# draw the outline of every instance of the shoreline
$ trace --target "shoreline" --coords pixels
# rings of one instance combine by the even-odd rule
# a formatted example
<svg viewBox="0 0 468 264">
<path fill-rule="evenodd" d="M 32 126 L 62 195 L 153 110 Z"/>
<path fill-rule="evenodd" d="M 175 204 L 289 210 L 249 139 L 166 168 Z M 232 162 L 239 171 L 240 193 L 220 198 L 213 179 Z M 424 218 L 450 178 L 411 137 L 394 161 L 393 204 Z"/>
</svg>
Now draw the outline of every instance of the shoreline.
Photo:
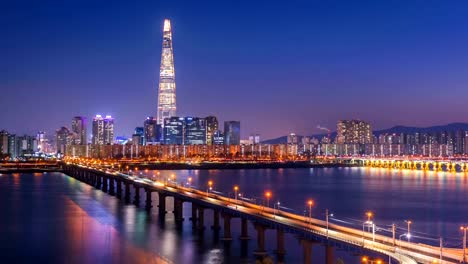
<svg viewBox="0 0 468 264">
<path fill-rule="evenodd" d="M 122 163 L 122 169 L 124 166 L 137 167 L 141 170 L 141 169 L 164 170 L 220 170 L 243 169 L 268 169 L 301 168 L 323 168 L 346 167 L 354 167 L 357 165 L 344 164 L 338 163 L 320 164 L 316 164 L 308 162 L 282 162 L 260 163 L 194 163 L 190 164 L 184 163 L 170 163 L 165 162 L 161 163 L 143 163 L 139 164 L 131 163 Z"/>
</svg>

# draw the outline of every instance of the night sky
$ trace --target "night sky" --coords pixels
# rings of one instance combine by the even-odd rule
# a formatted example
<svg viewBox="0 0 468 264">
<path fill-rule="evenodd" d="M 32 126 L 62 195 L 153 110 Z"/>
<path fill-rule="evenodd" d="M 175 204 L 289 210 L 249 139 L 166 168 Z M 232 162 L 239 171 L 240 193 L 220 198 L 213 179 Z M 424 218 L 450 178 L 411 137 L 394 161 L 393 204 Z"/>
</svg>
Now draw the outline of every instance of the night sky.
<svg viewBox="0 0 468 264">
<path fill-rule="evenodd" d="M 468 1 L 374 1 L 255 1 L 251 0 L 221 1 L 98 1 L 94 0 L 54 1 L 9 1 L 0 2 L 0 127 L 16 133 L 34 133 L 41 130 L 51 133 L 61 126 L 69 126 L 74 115 L 112 114 L 116 119 L 116 135 L 131 135 L 136 126 L 141 126 L 146 116 L 156 115 L 157 90 L 164 17 L 172 20 L 175 56 L 178 114 L 196 116 L 216 115 L 219 120 L 240 120 L 243 137 L 255 132 L 266 139 L 291 133 L 310 134 L 320 132 L 316 128 L 318 124 L 335 129 L 337 119 L 355 118 L 370 121 L 376 129 L 400 125 L 425 126 L 468 120 Z"/>
</svg>

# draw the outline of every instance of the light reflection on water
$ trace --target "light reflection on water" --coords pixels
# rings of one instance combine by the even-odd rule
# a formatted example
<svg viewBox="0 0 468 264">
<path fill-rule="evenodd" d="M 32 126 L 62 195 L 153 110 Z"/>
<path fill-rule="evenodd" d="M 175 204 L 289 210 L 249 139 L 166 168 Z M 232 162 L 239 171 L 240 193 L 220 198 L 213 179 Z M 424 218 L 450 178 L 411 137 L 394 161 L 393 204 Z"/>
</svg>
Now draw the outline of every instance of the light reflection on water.
<svg viewBox="0 0 468 264">
<path fill-rule="evenodd" d="M 189 219 L 191 213 L 190 204 L 184 204 L 184 222 L 181 230 L 174 223 L 172 199 L 167 199 L 167 214 L 165 220 L 159 222 L 157 214 L 157 195 L 153 194 L 153 210 L 150 214 L 132 205 L 126 205 L 117 199 L 67 176 L 57 173 L 42 174 L 5 174 L 0 177 L 0 212 L 0 255 L 5 259 L 13 259 L 17 262 L 82 263 L 173 263 L 253 263 L 252 253 L 255 247 L 255 239 L 248 243 L 247 256 L 242 255 L 240 241 L 235 238 L 230 247 L 226 247 L 214 238 L 211 231 L 212 217 L 210 210 L 205 211 L 206 230 L 203 236 L 193 233 Z M 185 182 L 191 176 L 193 185 L 200 189 L 206 190 L 208 180 L 214 181 L 214 189 L 232 195 L 232 186 L 238 185 L 242 194 L 248 197 L 261 197 L 265 189 L 273 192 L 272 201 L 280 201 L 282 206 L 294 209 L 296 213 L 302 214 L 309 198 L 315 199 L 315 205 L 312 212 L 314 217 L 325 218 L 325 209 L 329 209 L 337 218 L 352 222 L 359 228 L 367 210 L 374 210 L 376 223 L 382 225 L 397 224 L 404 233 L 405 219 L 412 219 L 412 228 L 423 237 L 447 236 L 447 245 L 456 245 L 460 240 L 459 225 L 466 223 L 468 175 L 464 173 L 400 170 L 373 168 L 317 168 L 311 169 L 210 170 L 160 171 L 161 177 L 168 177 L 175 172 L 178 182 Z M 291 235 L 286 235 L 287 263 L 298 263 L 301 258 L 301 252 L 296 238 Z M 274 230 L 267 230 L 267 247 L 271 254 L 276 246 Z M 232 233 L 234 238 L 240 235 L 240 219 L 232 219 Z M 323 250 L 318 245 L 313 257 L 323 261 Z M 338 251 L 337 255 L 354 262 L 357 258 Z M 250 237 L 256 238 L 253 227 L 249 224 Z M 155 171 L 149 171 L 148 175 L 156 175 Z M 144 191 L 141 200 L 144 205 Z M 27 253 L 19 253 L 18 248 Z"/>
</svg>

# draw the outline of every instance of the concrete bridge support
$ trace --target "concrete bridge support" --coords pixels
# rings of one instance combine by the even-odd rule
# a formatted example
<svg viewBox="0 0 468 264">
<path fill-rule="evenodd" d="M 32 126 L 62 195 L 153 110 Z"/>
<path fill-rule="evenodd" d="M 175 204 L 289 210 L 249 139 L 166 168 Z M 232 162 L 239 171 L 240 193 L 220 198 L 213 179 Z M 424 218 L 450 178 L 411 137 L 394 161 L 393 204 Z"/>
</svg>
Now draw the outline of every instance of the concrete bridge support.
<svg viewBox="0 0 468 264">
<path fill-rule="evenodd" d="M 111 195 L 115 195 L 115 182 L 113 177 L 110 177 L 109 180 L 109 194 Z"/>
<path fill-rule="evenodd" d="M 192 202 L 191 211 L 191 215 L 190 219 L 192 222 L 192 228 L 195 229 L 196 229 L 197 225 L 197 210 L 198 212 L 197 205 L 193 203 Z"/>
<path fill-rule="evenodd" d="M 97 189 L 101 189 L 102 185 L 102 177 L 98 175 L 96 175 L 94 174 L 97 179 L 96 189 L 97 187 Z"/>
<path fill-rule="evenodd" d="M 139 187 L 135 185 L 134 186 L 135 191 L 134 202 L 133 201 L 134 205 L 139 206 L 140 202 L 140 187 Z"/>
<path fill-rule="evenodd" d="M 146 194 L 145 207 L 146 211 L 150 211 L 152 207 L 152 197 L 151 192 L 152 194 L 151 190 L 147 189 L 145 189 Z"/>
<path fill-rule="evenodd" d="M 333 247 L 329 245 L 325 245 L 325 264 L 333 264 L 334 262 L 334 249 Z"/>
<path fill-rule="evenodd" d="M 282 229 L 277 229 L 277 248 L 276 252 L 278 259 L 279 262 L 284 262 L 284 257 L 286 253 L 285 247 L 284 234 L 284 230 Z"/>
<path fill-rule="evenodd" d="M 125 192 L 124 196 L 125 198 L 125 203 L 130 203 L 130 183 L 126 182 L 124 182 L 125 188 Z"/>
<path fill-rule="evenodd" d="M 223 213 L 222 215 L 224 222 L 224 231 L 222 240 L 226 241 L 230 241 L 232 240 L 231 229 L 231 220 L 232 216 L 228 214 Z M 218 224 L 219 226 L 219 223 Z"/>
<path fill-rule="evenodd" d="M 116 180 L 116 189 L 117 189 L 116 193 L 116 197 L 120 199 L 122 196 L 122 187 L 121 182 L 120 180 Z"/>
<path fill-rule="evenodd" d="M 313 242 L 309 240 L 305 239 L 300 239 L 300 243 L 303 251 L 303 263 L 306 264 L 311 264 L 312 260 L 312 248 Z"/>
<path fill-rule="evenodd" d="M 248 234 L 248 222 L 246 218 L 242 218 L 241 221 L 241 232 L 240 239 L 243 240 L 249 240 L 250 238 Z"/>
<path fill-rule="evenodd" d="M 183 215 L 183 201 L 179 199 L 175 198 L 174 199 L 174 210 L 173 212 L 175 217 L 175 221 L 178 222 L 182 222 L 184 220 Z"/>
<path fill-rule="evenodd" d="M 108 189 L 108 182 L 106 177 L 102 176 L 103 184 L 102 191 L 107 193 Z"/>
<path fill-rule="evenodd" d="M 158 211 L 160 216 L 164 216 L 167 213 L 166 208 L 166 194 L 160 193 L 159 191 L 158 196 Z"/>
<path fill-rule="evenodd" d="M 214 232 L 216 232 L 220 230 L 220 214 L 218 210 L 213 210 L 213 224 L 211 228 L 212 229 L 216 231 Z"/>
<path fill-rule="evenodd" d="M 254 256 L 255 255 L 258 257 L 262 257 L 266 255 L 265 244 L 265 233 L 266 227 L 260 224 L 255 223 L 254 226 L 257 232 L 257 248 L 254 252 Z"/>
<path fill-rule="evenodd" d="M 204 224 L 204 208 L 200 206 L 196 208 L 198 209 L 198 215 L 197 228 L 200 232 L 201 231 L 205 229 Z"/>
</svg>

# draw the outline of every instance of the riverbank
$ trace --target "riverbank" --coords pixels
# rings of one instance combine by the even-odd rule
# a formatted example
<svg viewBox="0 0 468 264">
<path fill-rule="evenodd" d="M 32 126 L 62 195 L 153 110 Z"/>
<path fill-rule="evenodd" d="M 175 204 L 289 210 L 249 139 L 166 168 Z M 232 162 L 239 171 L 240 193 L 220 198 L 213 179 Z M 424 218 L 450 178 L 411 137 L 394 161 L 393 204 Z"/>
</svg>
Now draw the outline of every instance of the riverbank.
<svg viewBox="0 0 468 264">
<path fill-rule="evenodd" d="M 340 163 L 313 163 L 306 161 L 300 161 L 296 162 L 230 162 L 216 163 L 212 162 L 194 163 L 161 162 L 153 163 L 121 163 L 123 169 L 128 165 L 130 170 L 138 166 L 138 169 L 165 170 L 210 170 L 214 169 L 218 170 L 237 169 L 269 169 L 292 168 L 315 168 L 354 167 L 355 165 Z"/>
</svg>

